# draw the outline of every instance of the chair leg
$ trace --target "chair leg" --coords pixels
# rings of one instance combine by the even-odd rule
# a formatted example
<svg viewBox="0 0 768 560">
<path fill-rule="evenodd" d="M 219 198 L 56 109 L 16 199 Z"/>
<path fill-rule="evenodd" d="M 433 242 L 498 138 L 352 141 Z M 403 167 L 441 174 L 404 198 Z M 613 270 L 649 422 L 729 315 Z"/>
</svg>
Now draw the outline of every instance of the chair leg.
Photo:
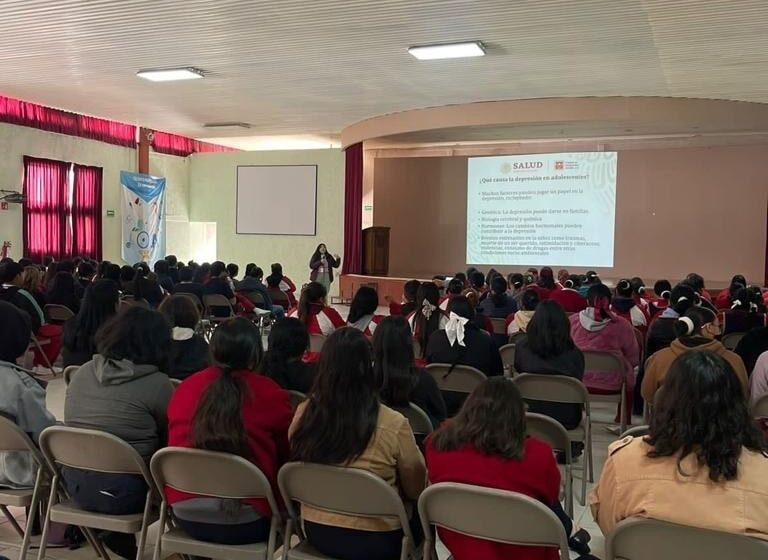
<svg viewBox="0 0 768 560">
<path fill-rule="evenodd" d="M 83 527 L 79 527 L 85 538 L 88 543 L 95 552 L 98 557 L 103 559 L 108 560 L 108 556 L 101 542 L 91 529 Z"/>
<path fill-rule="evenodd" d="M 55 502 L 57 497 L 58 475 L 53 478 L 51 484 L 51 488 L 49 498 L 46 509 L 38 553 L 38 560 L 43 560 L 45 557 L 47 546 L 47 541 L 50 525 L 51 510 Z"/>
<path fill-rule="evenodd" d="M 35 516 L 38 515 L 38 511 L 40 504 L 42 489 L 42 485 L 44 476 L 42 467 L 38 467 L 35 484 L 33 489 L 33 493 L 25 528 L 19 555 L 19 560 L 25 560 L 30 546 L 31 535 L 34 524 Z"/>
<path fill-rule="evenodd" d="M 40 354 L 46 366 L 51 372 L 54 377 L 56 376 L 56 372 L 54 368 L 39 342 L 35 336 L 32 336 L 33 343 Z"/>
<path fill-rule="evenodd" d="M 157 539 L 154 548 L 153 556 L 153 560 L 160 560 L 161 558 L 162 537 L 166 529 L 167 505 L 164 498 L 161 502 L 160 506 L 159 523 Z"/>
<path fill-rule="evenodd" d="M 594 484 L 594 469 L 593 450 L 592 433 L 592 429 L 591 418 L 587 419 L 586 431 L 586 435 L 588 452 L 589 482 Z"/>
<path fill-rule="evenodd" d="M 571 519 L 573 518 L 573 511 L 574 507 L 573 502 L 573 468 L 571 464 L 567 464 L 565 468 L 566 485 L 566 510 L 568 514 Z M 586 471 L 584 469 L 582 477 L 586 476 Z"/>
<path fill-rule="evenodd" d="M 137 546 L 137 553 L 136 560 L 142 560 L 145 547 L 149 521 L 150 511 L 153 499 L 153 492 L 149 491 L 145 501 L 145 507 L 142 519 L 142 523 Z"/>
</svg>

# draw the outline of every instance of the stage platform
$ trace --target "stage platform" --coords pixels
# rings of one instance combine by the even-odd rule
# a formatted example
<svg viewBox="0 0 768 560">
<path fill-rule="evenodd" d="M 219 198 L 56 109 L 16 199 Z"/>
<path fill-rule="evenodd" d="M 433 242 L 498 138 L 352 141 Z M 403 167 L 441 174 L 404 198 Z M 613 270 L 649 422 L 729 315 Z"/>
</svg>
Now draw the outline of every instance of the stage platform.
<svg viewBox="0 0 768 560">
<path fill-rule="evenodd" d="M 414 278 L 404 278 L 384 276 L 371 276 L 350 274 L 341 275 L 339 280 L 340 296 L 332 298 L 332 303 L 346 304 L 350 303 L 353 296 L 356 291 L 360 286 L 365 285 L 371 286 L 378 291 L 380 305 L 385 306 L 391 301 L 400 302 L 402 298 L 403 287 L 405 283 Z M 428 281 L 431 279 L 424 279 L 416 278 L 417 280 Z"/>
</svg>

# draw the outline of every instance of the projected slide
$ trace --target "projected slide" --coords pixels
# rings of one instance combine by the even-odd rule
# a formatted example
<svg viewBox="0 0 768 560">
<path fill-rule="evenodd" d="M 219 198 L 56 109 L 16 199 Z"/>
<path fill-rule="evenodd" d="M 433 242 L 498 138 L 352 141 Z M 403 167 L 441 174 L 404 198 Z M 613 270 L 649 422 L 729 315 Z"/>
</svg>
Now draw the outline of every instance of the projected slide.
<svg viewBox="0 0 768 560">
<path fill-rule="evenodd" d="M 612 267 L 614 260 L 614 236 L 617 154 L 613 152 L 591 152 L 585 153 L 543 154 L 469 158 L 467 203 L 467 264 L 504 265 L 530 265 Z"/>
</svg>

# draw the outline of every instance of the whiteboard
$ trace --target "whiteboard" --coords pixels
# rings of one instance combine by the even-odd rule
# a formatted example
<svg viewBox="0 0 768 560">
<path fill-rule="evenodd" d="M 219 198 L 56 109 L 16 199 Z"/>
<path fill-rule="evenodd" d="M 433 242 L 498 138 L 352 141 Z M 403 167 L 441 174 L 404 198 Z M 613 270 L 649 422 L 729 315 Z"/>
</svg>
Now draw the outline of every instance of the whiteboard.
<svg viewBox="0 0 768 560">
<path fill-rule="evenodd" d="M 317 179 L 318 165 L 265 165 L 261 166 L 237 166 L 236 234 L 299 235 L 316 236 Z"/>
</svg>

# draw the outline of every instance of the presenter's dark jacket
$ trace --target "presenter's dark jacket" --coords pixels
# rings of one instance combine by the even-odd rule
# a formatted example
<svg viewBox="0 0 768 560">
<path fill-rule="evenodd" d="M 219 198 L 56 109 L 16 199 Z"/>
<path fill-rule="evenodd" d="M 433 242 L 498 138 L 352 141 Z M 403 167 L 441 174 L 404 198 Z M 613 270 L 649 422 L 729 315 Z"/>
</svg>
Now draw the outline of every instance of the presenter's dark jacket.
<svg viewBox="0 0 768 560">
<path fill-rule="evenodd" d="M 427 344 L 426 359 L 428 363 L 443 363 L 455 365 L 466 365 L 476 368 L 488 376 L 497 376 L 503 374 L 503 367 L 498 348 L 487 332 L 482 330 L 472 323 L 466 323 L 465 328 L 465 335 L 464 340 L 465 346 L 461 346 L 457 343 L 451 346 L 444 330 L 440 330 L 432 333 Z"/>
<path fill-rule="evenodd" d="M 325 254 L 329 276 L 329 280 L 332 282 L 334 278 L 333 272 L 333 268 L 339 268 L 342 259 L 335 259 L 331 254 L 327 253 Z M 318 269 L 322 266 L 322 262 L 321 258 L 317 258 L 309 263 L 309 267 L 311 268 L 310 281 L 316 281 L 318 276 Z"/>
</svg>

